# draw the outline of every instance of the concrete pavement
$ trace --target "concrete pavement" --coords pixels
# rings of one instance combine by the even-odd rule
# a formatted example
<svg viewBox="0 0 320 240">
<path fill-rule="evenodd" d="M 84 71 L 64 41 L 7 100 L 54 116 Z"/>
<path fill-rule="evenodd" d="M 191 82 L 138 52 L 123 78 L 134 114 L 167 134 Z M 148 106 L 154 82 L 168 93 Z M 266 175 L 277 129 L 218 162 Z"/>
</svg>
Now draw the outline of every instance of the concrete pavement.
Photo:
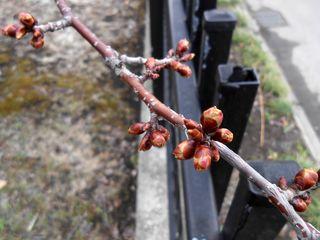
<svg viewBox="0 0 320 240">
<path fill-rule="evenodd" d="M 246 0 L 251 14 L 259 25 L 262 36 L 276 58 L 281 68 L 288 83 L 293 91 L 293 97 L 296 107 L 294 112 L 298 115 L 297 123 L 300 127 L 308 139 L 305 138 L 307 144 L 311 150 L 313 157 L 320 161 L 320 96 L 320 75 L 318 71 L 320 68 L 320 30 L 319 23 L 320 17 L 319 13 L 320 5 L 320 0 Z"/>
</svg>

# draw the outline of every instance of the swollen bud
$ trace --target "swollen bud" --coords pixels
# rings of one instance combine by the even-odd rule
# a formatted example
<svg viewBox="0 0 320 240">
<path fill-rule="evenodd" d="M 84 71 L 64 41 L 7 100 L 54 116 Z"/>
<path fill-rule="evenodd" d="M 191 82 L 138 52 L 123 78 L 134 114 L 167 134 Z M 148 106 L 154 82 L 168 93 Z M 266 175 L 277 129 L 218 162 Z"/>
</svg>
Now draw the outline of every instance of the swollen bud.
<svg viewBox="0 0 320 240">
<path fill-rule="evenodd" d="M 308 206 L 311 204 L 312 200 L 312 199 L 309 192 L 305 192 L 307 193 L 304 193 L 301 197 L 305 202 L 307 205 Z"/>
<path fill-rule="evenodd" d="M 184 119 L 184 123 L 187 129 L 196 129 L 201 130 L 201 128 L 200 124 L 195 121 L 191 119 Z"/>
<path fill-rule="evenodd" d="M 198 145 L 195 151 L 194 158 L 194 167 L 197 171 L 201 171 L 206 170 L 210 167 L 211 163 L 212 154 L 210 149 L 208 146 L 202 145 Z"/>
<path fill-rule="evenodd" d="M 142 122 L 138 122 L 140 123 L 135 123 L 130 126 L 128 130 L 128 133 L 134 135 L 139 135 L 143 133 L 144 131 L 145 133 L 145 129 L 144 129 L 146 124 Z"/>
<path fill-rule="evenodd" d="M 166 140 L 163 135 L 159 130 L 155 130 L 151 132 L 150 139 L 151 144 L 156 147 L 160 147 L 159 148 L 164 146 L 166 142 Z"/>
<path fill-rule="evenodd" d="M 44 38 L 42 37 L 38 37 L 40 38 L 33 37 L 30 41 L 30 43 L 34 48 L 39 49 L 43 47 L 44 43 Z"/>
<path fill-rule="evenodd" d="M 17 30 L 16 31 L 16 39 L 19 40 L 21 39 L 26 35 L 27 31 L 25 27 L 23 26 L 19 26 Z"/>
<path fill-rule="evenodd" d="M 187 129 L 188 136 L 194 140 L 198 142 L 201 141 L 202 141 L 203 137 L 203 133 L 197 129 L 189 129 L 188 131 Z"/>
<path fill-rule="evenodd" d="M 169 66 L 172 70 L 177 71 L 182 64 L 180 62 L 173 60 L 175 61 L 171 61 L 169 65 Z"/>
<path fill-rule="evenodd" d="M 44 36 L 43 32 L 39 29 L 38 28 L 34 30 L 33 33 L 33 37 L 37 38 L 44 37 Z"/>
<path fill-rule="evenodd" d="M 187 62 L 192 60 L 195 56 L 195 54 L 194 53 L 191 53 L 187 54 L 180 58 L 180 61 L 183 62 Z"/>
<path fill-rule="evenodd" d="M 307 210 L 307 203 L 302 199 L 298 197 L 295 197 L 291 202 L 291 204 L 297 212 L 303 212 Z"/>
<path fill-rule="evenodd" d="M 159 130 L 164 138 L 165 138 L 166 141 L 168 141 L 170 137 L 170 132 L 164 127 L 160 125 L 159 128 Z"/>
<path fill-rule="evenodd" d="M 155 58 L 151 57 L 149 58 L 148 58 L 145 64 L 146 68 L 148 69 L 152 69 L 155 65 Z"/>
<path fill-rule="evenodd" d="M 34 26 L 37 22 L 35 18 L 30 14 L 25 12 L 21 12 L 20 14 L 19 12 L 19 17 L 18 17 L 20 22 L 25 26 L 28 28 L 33 28 Z"/>
<path fill-rule="evenodd" d="M 278 185 L 282 190 L 286 190 L 288 188 L 288 184 L 286 178 L 283 176 L 282 176 L 279 178 Z"/>
<path fill-rule="evenodd" d="M 190 45 L 189 41 L 187 39 L 183 39 L 179 41 L 177 45 L 176 52 L 176 54 L 180 55 L 187 51 L 189 49 Z"/>
<path fill-rule="evenodd" d="M 183 77 L 187 78 L 191 76 L 192 75 L 192 71 L 190 67 L 186 65 L 182 64 L 181 64 L 177 70 L 178 73 Z"/>
<path fill-rule="evenodd" d="M 19 25 L 15 24 L 11 24 L 6 26 L 1 30 L 3 31 L 1 31 L 4 36 L 6 36 L 14 38 L 16 37 L 16 32 L 19 27 Z"/>
<path fill-rule="evenodd" d="M 141 140 L 138 148 L 140 152 L 141 151 L 145 151 L 149 150 L 152 146 L 151 142 L 150 141 L 150 134 L 148 133 L 146 134 L 145 134 L 143 138 Z"/>
<path fill-rule="evenodd" d="M 306 190 L 312 187 L 317 184 L 318 180 L 318 173 L 311 169 L 302 169 L 297 173 L 295 177 L 294 182 L 299 190 Z"/>
<path fill-rule="evenodd" d="M 215 107 L 211 107 L 203 112 L 200 120 L 204 131 L 209 134 L 214 132 L 218 129 L 221 124 L 223 120 L 223 115 L 222 111 Z"/>
<path fill-rule="evenodd" d="M 220 154 L 218 149 L 214 144 L 214 143 L 212 144 L 210 149 L 211 149 L 212 160 L 215 162 L 218 162 L 220 159 Z"/>
<path fill-rule="evenodd" d="M 194 155 L 195 150 L 196 146 L 196 142 L 193 140 L 186 140 L 182 142 L 181 142 L 175 149 L 173 153 L 176 159 L 181 160 L 189 159 L 193 157 Z"/>
<path fill-rule="evenodd" d="M 217 129 L 215 133 L 214 133 L 212 138 L 217 141 L 224 143 L 227 143 L 225 144 L 232 142 L 233 138 L 233 133 L 229 130 L 225 128 L 219 128 L 221 129 Z"/>
</svg>

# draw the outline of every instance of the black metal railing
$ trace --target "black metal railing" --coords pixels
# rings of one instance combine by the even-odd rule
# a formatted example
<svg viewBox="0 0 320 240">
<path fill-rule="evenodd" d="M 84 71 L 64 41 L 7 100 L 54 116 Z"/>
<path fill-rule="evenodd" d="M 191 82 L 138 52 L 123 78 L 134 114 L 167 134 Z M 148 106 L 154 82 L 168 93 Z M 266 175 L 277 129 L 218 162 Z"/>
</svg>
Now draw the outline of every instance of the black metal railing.
<svg viewBox="0 0 320 240">
<path fill-rule="evenodd" d="M 186 79 L 175 73 L 165 71 L 161 79 L 154 82 L 154 88 L 155 94 L 168 105 L 188 118 L 199 120 L 201 112 L 205 108 L 216 105 L 223 110 L 224 116 L 223 127 L 227 127 L 234 132 L 234 142 L 228 146 L 237 153 L 240 147 L 259 85 L 259 77 L 254 69 L 228 64 L 233 32 L 235 28 L 237 19 L 233 13 L 225 10 L 216 10 L 216 1 L 204 0 L 150 0 L 151 36 L 153 51 L 153 56 L 159 58 L 164 57 L 168 50 L 174 47 L 181 38 L 188 38 L 192 43 L 192 49 L 198 55 L 190 66 L 195 74 L 190 79 Z M 219 213 L 229 182 L 233 168 L 222 159 L 219 163 L 212 165 L 211 171 L 199 173 L 194 170 L 192 160 L 182 161 L 176 161 L 172 155 L 172 151 L 178 143 L 185 139 L 185 133 L 168 125 L 171 129 L 172 137 L 167 147 L 170 230 L 170 239 L 207 240 L 238 240 L 242 239 L 255 240 L 267 240 L 274 239 L 285 224 L 285 220 L 277 211 L 247 179 L 241 177 L 224 225 L 218 224 Z M 261 174 L 275 184 L 280 176 L 284 176 L 288 179 L 292 179 L 299 166 L 294 162 L 251 161 L 252 166 Z"/>
</svg>

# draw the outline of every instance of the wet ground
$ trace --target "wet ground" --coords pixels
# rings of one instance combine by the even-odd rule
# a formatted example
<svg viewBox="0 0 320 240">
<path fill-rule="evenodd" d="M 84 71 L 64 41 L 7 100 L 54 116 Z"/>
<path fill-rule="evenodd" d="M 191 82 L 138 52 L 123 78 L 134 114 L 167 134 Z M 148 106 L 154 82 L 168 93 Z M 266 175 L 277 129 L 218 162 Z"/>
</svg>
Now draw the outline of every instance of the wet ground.
<svg viewBox="0 0 320 240">
<path fill-rule="evenodd" d="M 64 31 L 47 34 L 45 48 L 41 50 L 34 50 L 28 43 L 28 39 L 17 41 L 0 37 L 0 179 L 6 181 L 7 185 L 0 190 L 0 239 L 134 239 L 134 220 L 136 165 L 136 139 L 128 137 L 127 126 L 138 117 L 139 111 L 137 101 L 128 88 L 108 71 L 99 55 L 71 28 Z M 144 1 L 140 0 L 121 1 L 117 0 L 70 0 L 73 9 L 97 35 L 120 51 L 129 55 L 141 55 L 143 49 Z M 12 17 L 19 11 L 29 11 L 42 22 L 54 20 L 60 17 L 54 2 L 48 0 L 14 1 L 1 2 L 0 15 L 0 26 L 12 22 Z"/>
</svg>

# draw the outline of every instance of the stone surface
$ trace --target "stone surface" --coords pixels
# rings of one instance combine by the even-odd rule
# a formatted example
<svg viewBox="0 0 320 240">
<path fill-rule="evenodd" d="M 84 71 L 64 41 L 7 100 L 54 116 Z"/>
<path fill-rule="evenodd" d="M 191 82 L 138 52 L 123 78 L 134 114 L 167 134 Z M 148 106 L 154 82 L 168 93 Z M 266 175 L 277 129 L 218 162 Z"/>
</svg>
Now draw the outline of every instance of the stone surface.
<svg viewBox="0 0 320 240">
<path fill-rule="evenodd" d="M 0 179 L 8 183 L 0 190 L 0 236 L 5 239 L 134 239 L 134 226 L 136 175 L 136 139 L 127 135 L 127 127 L 138 118 L 138 103 L 131 91 L 118 79 L 110 74 L 99 55 L 71 28 L 61 32 L 46 34 L 45 49 L 35 50 L 27 44 L 29 39 L 17 41 L 0 36 Z M 121 52 L 130 55 L 141 55 L 143 47 L 144 9 L 144 1 L 140 0 L 121 1 L 115 0 L 69 0 L 74 11 L 100 37 Z M 60 17 L 53 0 L 34 0 L 26 1 L 14 0 L 2 2 L 0 10 L 0 26 L 13 22 L 12 16 L 19 11 L 30 11 L 42 23 L 55 20 Z"/>
</svg>

